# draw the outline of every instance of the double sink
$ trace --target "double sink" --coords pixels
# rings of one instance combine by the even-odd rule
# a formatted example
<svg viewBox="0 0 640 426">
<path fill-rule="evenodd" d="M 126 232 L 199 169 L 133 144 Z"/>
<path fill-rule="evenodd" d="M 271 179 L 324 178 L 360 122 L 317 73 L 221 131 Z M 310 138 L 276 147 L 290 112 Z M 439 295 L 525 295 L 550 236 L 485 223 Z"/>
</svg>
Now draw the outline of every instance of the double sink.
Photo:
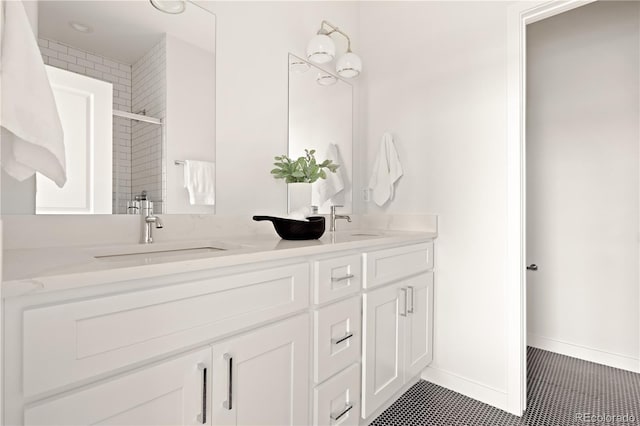
<svg viewBox="0 0 640 426">
<path fill-rule="evenodd" d="M 160 243 L 111 247 L 92 252 L 94 258 L 99 261 L 110 262 L 118 262 L 135 260 L 142 261 L 163 261 L 205 257 L 221 255 L 225 252 L 249 248 L 251 247 L 246 245 L 233 244 L 217 241 L 185 241 L 183 242 Z M 345 242 L 384 236 L 382 233 L 374 232 L 363 232 L 340 232 L 339 242 Z M 332 238 L 328 232 L 321 240 L 322 242 L 325 238 Z"/>
</svg>

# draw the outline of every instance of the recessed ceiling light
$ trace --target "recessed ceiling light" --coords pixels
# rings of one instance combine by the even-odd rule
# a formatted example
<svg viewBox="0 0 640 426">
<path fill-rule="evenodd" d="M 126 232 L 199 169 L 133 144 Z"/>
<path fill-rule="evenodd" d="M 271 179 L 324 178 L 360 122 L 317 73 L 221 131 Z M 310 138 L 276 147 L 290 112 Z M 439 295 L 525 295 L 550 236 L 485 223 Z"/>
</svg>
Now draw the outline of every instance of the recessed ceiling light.
<svg viewBox="0 0 640 426">
<path fill-rule="evenodd" d="M 172 14 L 179 14 L 184 12 L 186 8 L 186 2 L 183 0 L 150 0 L 150 3 L 157 9 L 165 13 Z"/>
<path fill-rule="evenodd" d="M 93 28 L 87 25 L 78 22 L 72 21 L 70 21 L 69 24 L 70 27 L 79 32 L 86 33 L 91 33 L 93 32 Z"/>
</svg>

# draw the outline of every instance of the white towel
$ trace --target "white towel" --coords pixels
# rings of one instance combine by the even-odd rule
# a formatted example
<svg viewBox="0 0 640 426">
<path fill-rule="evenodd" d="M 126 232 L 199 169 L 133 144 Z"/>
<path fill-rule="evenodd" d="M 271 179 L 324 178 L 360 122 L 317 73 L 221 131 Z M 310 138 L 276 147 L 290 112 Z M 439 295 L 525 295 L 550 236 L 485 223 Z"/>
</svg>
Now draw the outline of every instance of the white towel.
<svg viewBox="0 0 640 426">
<path fill-rule="evenodd" d="M 206 161 L 185 160 L 184 169 L 184 186 L 187 190 L 189 194 L 189 201 L 191 205 L 215 205 L 215 163 Z"/>
<path fill-rule="evenodd" d="M 378 153 L 373 167 L 373 171 L 370 179 L 369 186 L 372 192 L 372 200 L 379 206 L 383 205 L 394 197 L 394 186 L 396 181 L 404 174 L 399 159 L 391 134 L 386 131 L 383 135 Z"/>
<path fill-rule="evenodd" d="M 334 197 L 344 189 L 344 182 L 342 172 L 343 167 L 341 166 L 333 173 L 328 170 L 326 179 L 321 179 L 315 182 L 316 189 L 318 194 L 318 205 L 321 206 L 330 199 Z M 337 144 L 330 143 L 326 153 L 326 159 L 330 160 L 335 164 L 340 164 Z"/>
<path fill-rule="evenodd" d="M 21 1 L 3 1 L 0 8 L 4 8 L 1 54 L 0 63 L 1 94 L 0 117 L 2 148 L 1 160 L 3 169 L 11 176 L 20 181 L 32 176 L 36 171 L 51 179 L 61 188 L 66 182 L 66 169 L 63 131 L 52 91 L 35 37 Z"/>
</svg>

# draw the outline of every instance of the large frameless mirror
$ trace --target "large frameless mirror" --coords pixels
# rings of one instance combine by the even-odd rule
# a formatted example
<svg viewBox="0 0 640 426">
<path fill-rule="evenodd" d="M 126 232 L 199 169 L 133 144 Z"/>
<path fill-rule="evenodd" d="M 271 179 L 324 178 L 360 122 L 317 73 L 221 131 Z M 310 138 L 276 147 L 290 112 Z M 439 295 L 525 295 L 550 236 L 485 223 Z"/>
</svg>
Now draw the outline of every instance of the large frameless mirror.
<svg viewBox="0 0 640 426">
<path fill-rule="evenodd" d="M 154 202 L 154 213 L 214 213 L 214 202 L 211 196 L 206 202 L 194 203 L 185 187 L 185 160 L 215 165 L 215 15 L 191 2 L 155 2 L 180 5 L 182 10 L 160 11 L 150 1 L 38 1 L 38 43 L 53 90 L 65 134 L 65 148 L 67 160 L 67 184 L 61 190 L 44 177 L 36 175 L 36 192 L 12 190 L 12 179 L 3 173 L 2 213 L 73 214 L 139 213 L 140 201 L 147 200 Z"/>
<path fill-rule="evenodd" d="M 326 170 L 327 179 L 319 179 L 310 185 L 310 205 L 318 208 L 318 213 L 329 214 L 331 205 L 343 206 L 340 211 L 351 212 L 353 187 L 352 183 L 353 123 L 353 89 L 350 84 L 338 77 L 290 53 L 289 65 L 288 156 L 293 159 L 303 156 L 309 151 L 314 150 L 316 159 L 320 163 L 328 159 L 339 166 L 335 173 Z M 307 202 L 300 202 L 300 189 L 290 184 L 288 190 L 288 211 L 291 213 Z"/>
</svg>

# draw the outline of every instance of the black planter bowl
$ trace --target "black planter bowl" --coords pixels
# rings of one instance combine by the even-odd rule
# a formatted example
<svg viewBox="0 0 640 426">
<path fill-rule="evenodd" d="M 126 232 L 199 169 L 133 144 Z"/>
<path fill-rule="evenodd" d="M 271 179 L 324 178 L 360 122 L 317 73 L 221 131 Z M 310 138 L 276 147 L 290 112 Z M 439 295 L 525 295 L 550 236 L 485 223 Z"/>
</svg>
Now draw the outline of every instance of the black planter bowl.
<svg viewBox="0 0 640 426">
<path fill-rule="evenodd" d="M 253 216 L 253 220 L 258 221 L 271 221 L 277 233 L 282 239 L 289 240 L 311 240 L 320 238 L 325 233 L 325 218 L 322 216 L 317 216 L 307 217 L 308 221 L 304 221 L 277 217 L 269 216 Z"/>
</svg>

